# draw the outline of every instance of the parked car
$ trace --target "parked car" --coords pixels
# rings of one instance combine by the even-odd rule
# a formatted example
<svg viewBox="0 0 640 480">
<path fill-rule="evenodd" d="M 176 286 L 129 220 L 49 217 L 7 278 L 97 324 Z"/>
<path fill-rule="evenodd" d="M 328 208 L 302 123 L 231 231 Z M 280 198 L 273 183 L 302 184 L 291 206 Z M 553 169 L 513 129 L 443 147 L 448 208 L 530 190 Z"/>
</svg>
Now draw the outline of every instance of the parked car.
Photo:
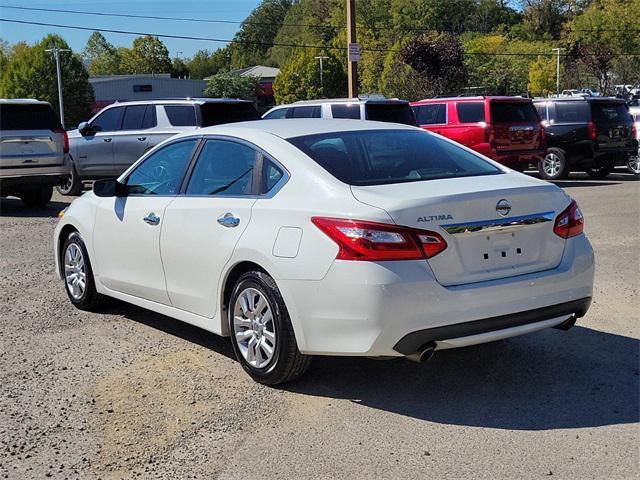
<svg viewBox="0 0 640 480">
<path fill-rule="evenodd" d="M 415 126 L 416 122 L 413 112 L 408 102 L 401 100 L 376 97 L 370 98 L 364 97 L 357 99 L 324 99 L 308 101 L 302 101 L 274 107 L 263 115 L 263 119 L 308 118 L 361 119 L 397 123 Z"/>
<path fill-rule="evenodd" d="M 625 102 L 620 99 L 600 97 L 587 97 L 580 99 L 576 98 L 558 99 L 538 99 L 534 102 L 545 126 L 548 150 L 544 158 L 539 164 L 540 175 L 545 179 L 554 180 L 566 178 L 572 170 L 586 171 L 592 178 L 603 178 L 613 171 L 616 164 L 626 165 L 629 156 L 637 152 L 637 140 L 635 140 L 634 125 Z"/>
<path fill-rule="evenodd" d="M 545 150 L 544 130 L 539 117 L 530 99 L 519 97 L 503 97 L 480 96 L 476 97 L 460 97 L 427 99 L 412 103 L 419 127 L 449 138 L 511 168 L 521 171 L 544 156 Z"/>
<path fill-rule="evenodd" d="M 49 103 L 32 99 L 0 99 L 0 197 L 17 196 L 29 207 L 45 206 L 51 200 L 53 187 L 65 181 L 70 173 L 70 165 L 66 158 L 69 146 L 67 134 L 62 127 L 60 121 Z"/>
<path fill-rule="evenodd" d="M 586 88 L 584 88 L 580 90 L 581 93 L 587 96 L 598 96 L 600 95 L 598 91 Z"/>
<path fill-rule="evenodd" d="M 563 90 L 560 95 L 560 97 L 582 97 L 586 95 L 583 91 L 575 89 L 569 89 L 567 90 Z"/>
<path fill-rule="evenodd" d="M 629 172 L 636 175 L 640 175 L 640 146 L 635 154 L 631 154 L 628 159 L 627 164 L 627 168 Z M 635 122 L 635 137 L 639 144 L 640 142 L 640 108 L 633 108 L 629 110 Z"/>
<path fill-rule="evenodd" d="M 184 99 L 180 100 L 158 100 L 115 103 L 104 108 L 90 120 L 79 125 L 78 129 L 69 132 L 72 173 L 68 181 L 58 189 L 62 195 L 78 195 L 83 189 L 82 181 L 118 176 L 140 157 L 144 153 L 162 141 L 178 133 L 219 124 L 260 119 L 260 116 L 252 102 L 236 99 Z"/>
<path fill-rule="evenodd" d="M 551 327 L 568 329 L 587 312 L 593 292 L 594 253 L 583 231 L 583 217 L 575 201 L 555 185 L 509 170 L 448 139 L 408 126 L 380 122 L 308 119 L 253 122 L 208 128 L 175 136 L 148 153 L 116 180 L 98 180 L 91 191 L 72 202 L 55 229 L 55 263 L 71 303 L 81 309 L 96 309 L 105 294 L 229 337 L 236 355 L 245 370 L 257 381 L 274 385 L 302 375 L 314 355 L 350 355 L 425 360 L 436 350 L 487 342 Z"/>
</svg>

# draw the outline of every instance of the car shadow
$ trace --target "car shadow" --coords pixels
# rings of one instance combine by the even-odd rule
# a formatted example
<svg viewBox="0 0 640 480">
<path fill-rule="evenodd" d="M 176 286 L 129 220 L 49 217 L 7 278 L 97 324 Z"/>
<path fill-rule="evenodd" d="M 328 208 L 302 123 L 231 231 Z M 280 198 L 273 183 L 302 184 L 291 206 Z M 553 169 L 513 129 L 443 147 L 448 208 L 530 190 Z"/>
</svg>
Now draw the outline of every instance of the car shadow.
<svg viewBox="0 0 640 480">
<path fill-rule="evenodd" d="M 539 430 L 577 428 L 634 423 L 640 420 L 640 376 L 639 366 L 640 340 L 578 326 L 566 332 L 551 329 L 525 336 L 461 349 L 438 351 L 428 363 L 416 364 L 401 358 L 385 361 L 354 357 L 315 357 L 309 372 L 299 381 L 283 386 L 285 390 L 298 394 L 348 400 L 362 406 L 436 423 L 516 430 Z M 122 315 L 126 318 L 194 343 L 230 358 L 235 358 L 228 338 L 223 338 L 177 320 L 114 300 L 103 312 Z"/>
<path fill-rule="evenodd" d="M 32 208 L 23 204 L 21 200 L 14 198 L 4 198 L 0 200 L 0 217 L 12 217 L 53 218 L 57 217 L 60 211 L 69 206 L 69 203 L 54 201 L 49 202 L 45 207 Z"/>
</svg>

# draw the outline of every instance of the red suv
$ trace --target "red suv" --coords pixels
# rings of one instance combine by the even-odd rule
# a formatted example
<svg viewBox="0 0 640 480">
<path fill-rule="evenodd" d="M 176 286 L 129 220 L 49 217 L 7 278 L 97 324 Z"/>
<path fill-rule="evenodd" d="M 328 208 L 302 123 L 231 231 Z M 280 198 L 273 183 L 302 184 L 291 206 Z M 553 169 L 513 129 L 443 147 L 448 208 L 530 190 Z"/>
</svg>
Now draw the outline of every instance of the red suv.
<svg viewBox="0 0 640 480">
<path fill-rule="evenodd" d="M 538 114 L 530 99 L 518 97 L 479 96 L 481 97 L 460 97 L 427 99 L 412 103 L 418 125 L 422 128 L 453 140 L 511 168 L 522 171 L 532 163 L 536 164 L 544 156 L 546 147 L 543 128 Z"/>
</svg>

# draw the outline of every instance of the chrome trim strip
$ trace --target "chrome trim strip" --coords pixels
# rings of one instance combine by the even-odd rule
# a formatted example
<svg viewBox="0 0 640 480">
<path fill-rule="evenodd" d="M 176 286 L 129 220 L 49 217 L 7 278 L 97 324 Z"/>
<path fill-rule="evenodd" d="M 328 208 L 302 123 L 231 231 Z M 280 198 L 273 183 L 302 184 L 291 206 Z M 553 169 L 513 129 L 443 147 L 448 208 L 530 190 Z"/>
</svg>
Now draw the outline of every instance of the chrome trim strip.
<svg viewBox="0 0 640 480">
<path fill-rule="evenodd" d="M 444 225 L 440 225 L 446 232 L 452 235 L 458 235 L 478 233 L 479 232 L 484 233 L 492 231 L 500 231 L 552 221 L 555 217 L 555 211 L 532 214 L 523 216 L 499 219 Z"/>
</svg>

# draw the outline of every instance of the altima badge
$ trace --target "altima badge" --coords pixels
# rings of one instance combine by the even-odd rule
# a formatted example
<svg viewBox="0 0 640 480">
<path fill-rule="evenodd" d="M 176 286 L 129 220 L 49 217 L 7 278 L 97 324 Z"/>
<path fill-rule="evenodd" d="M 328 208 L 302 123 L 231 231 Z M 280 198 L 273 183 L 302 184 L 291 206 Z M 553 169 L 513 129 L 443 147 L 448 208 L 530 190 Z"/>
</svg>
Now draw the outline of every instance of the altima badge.
<svg viewBox="0 0 640 480">
<path fill-rule="evenodd" d="M 504 217 L 505 216 L 509 214 L 511 210 L 511 206 L 509 202 L 505 199 L 500 199 L 502 200 L 499 200 L 496 206 L 496 211 L 499 215 Z"/>
</svg>

